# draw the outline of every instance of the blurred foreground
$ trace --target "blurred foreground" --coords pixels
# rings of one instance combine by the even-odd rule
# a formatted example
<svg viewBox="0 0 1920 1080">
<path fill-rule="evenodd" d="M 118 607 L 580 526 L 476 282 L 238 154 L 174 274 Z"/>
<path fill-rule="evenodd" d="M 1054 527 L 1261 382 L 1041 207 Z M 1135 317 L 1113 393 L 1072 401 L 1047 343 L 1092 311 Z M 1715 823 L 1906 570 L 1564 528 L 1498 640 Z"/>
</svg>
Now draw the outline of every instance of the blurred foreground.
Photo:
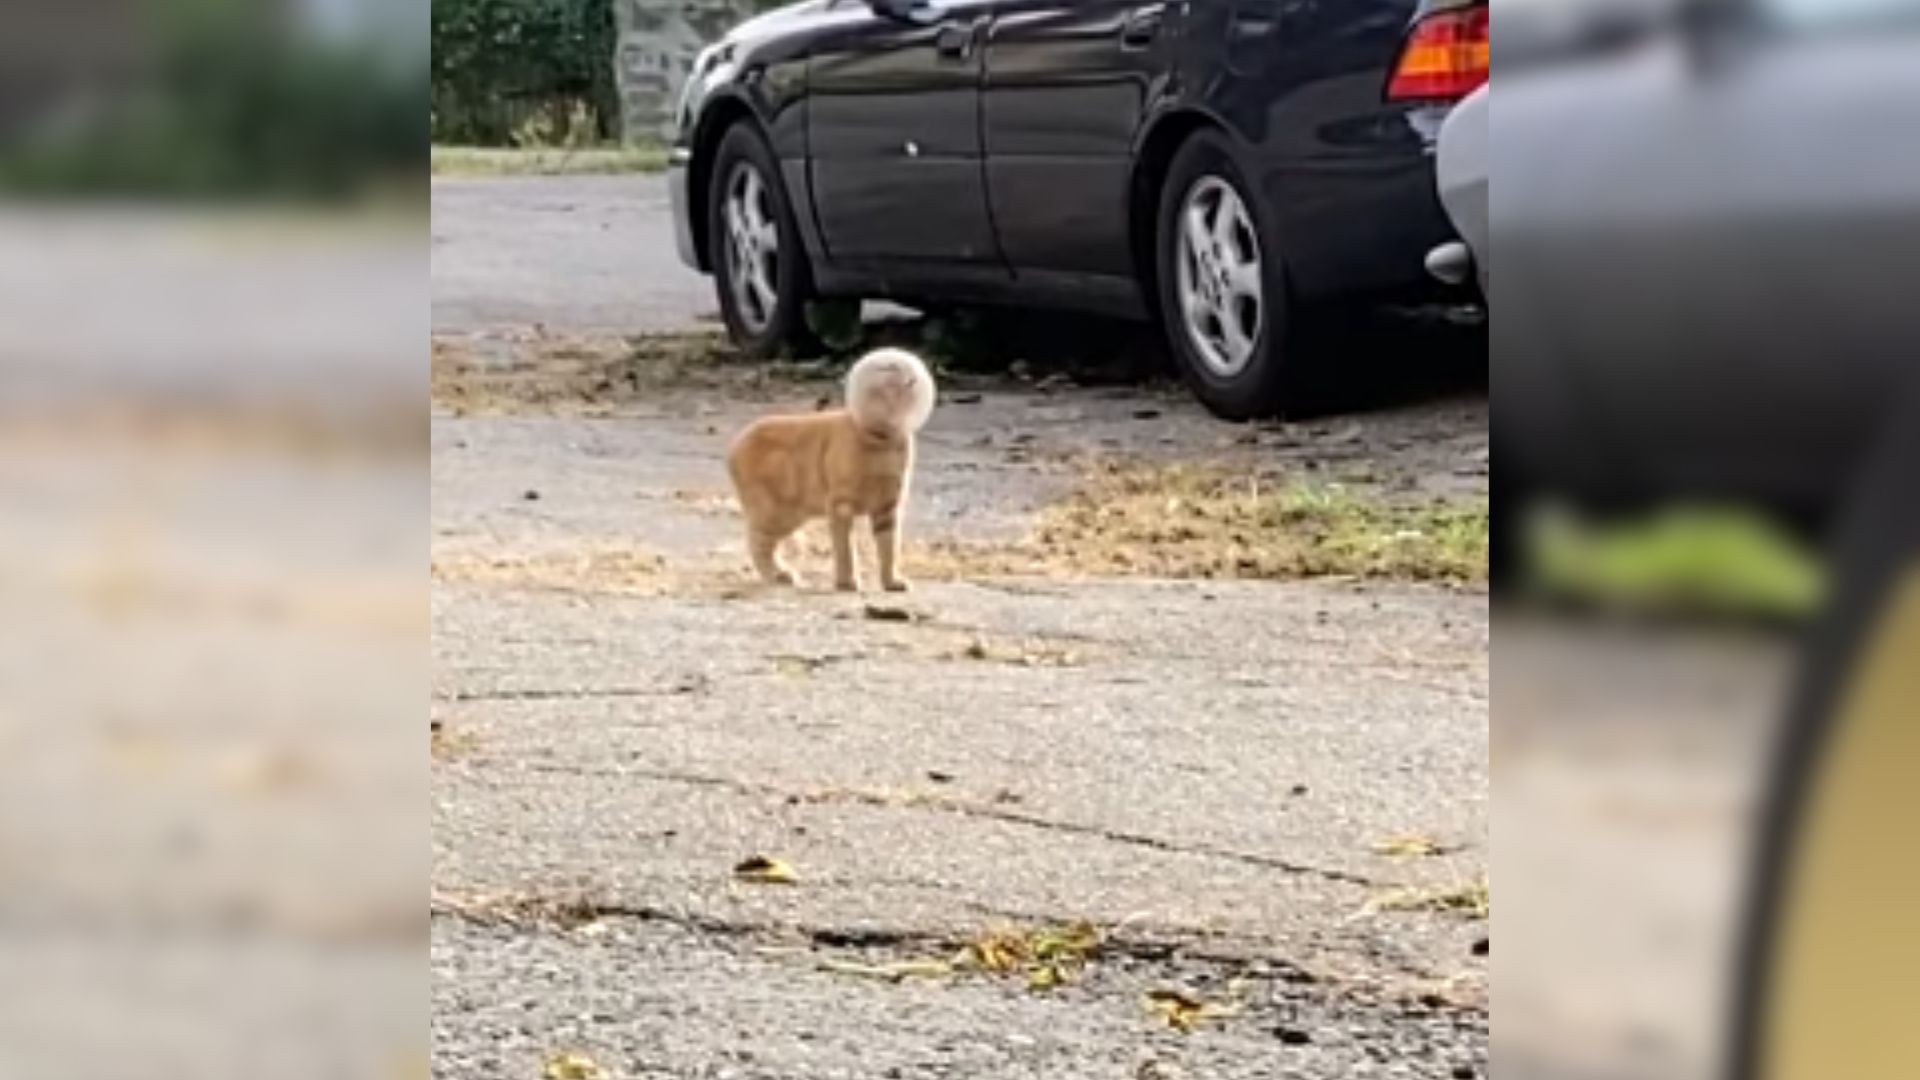
<svg viewBox="0 0 1920 1080">
<path fill-rule="evenodd" d="M 428 497 L 419 355 L 426 307 L 417 236 L 346 221 L 209 220 L 149 216 L 109 237 L 109 218 L 15 210 L 0 216 L 0 498 L 9 522 L 0 541 L 0 857 L 8 887 L 0 904 L 0 935 L 9 959 L 0 978 L 0 1075 L 376 1075 L 420 1040 L 419 897 L 426 845 L 418 718 L 426 661 L 421 545 Z"/>
<path fill-rule="evenodd" d="M 1526 495 L 1567 495 L 1604 517 L 1658 515 L 1624 546 L 1552 518 L 1542 573 L 1578 594 L 1578 606 L 1512 607 L 1495 617 L 1494 787 L 1504 916 L 1495 1051 L 1505 1077 L 1893 1077 L 1920 1071 L 1905 989 L 1920 959 L 1908 919 L 1918 711 L 1910 580 L 1920 546 L 1911 494 L 1920 488 L 1920 317 L 1910 298 L 1920 220 L 1919 6 L 1907 0 L 1824 3 L 1795 0 L 1549 0 L 1508 5 L 1499 18 L 1502 94 L 1492 131 L 1502 308 L 1494 319 L 1494 427 L 1501 432 L 1495 527 L 1513 536 Z"/>
<path fill-rule="evenodd" d="M 420 567 L 428 494 L 424 425 L 425 222 L 416 209 L 352 209 L 355 193 L 391 188 L 411 153 L 424 165 L 423 83 L 406 98 L 366 73 L 395 68 L 367 36 L 396 12 L 361 4 L 372 22 L 340 21 L 349 5 L 16 4 L 0 52 L 0 186 L 24 194 L 0 205 L 0 677 L 0 1076 L 232 1077 L 425 1075 L 421 885 L 427 848 L 418 706 L 426 685 L 425 599 Z M 332 94 L 349 68 L 365 83 L 353 106 Z"/>
</svg>

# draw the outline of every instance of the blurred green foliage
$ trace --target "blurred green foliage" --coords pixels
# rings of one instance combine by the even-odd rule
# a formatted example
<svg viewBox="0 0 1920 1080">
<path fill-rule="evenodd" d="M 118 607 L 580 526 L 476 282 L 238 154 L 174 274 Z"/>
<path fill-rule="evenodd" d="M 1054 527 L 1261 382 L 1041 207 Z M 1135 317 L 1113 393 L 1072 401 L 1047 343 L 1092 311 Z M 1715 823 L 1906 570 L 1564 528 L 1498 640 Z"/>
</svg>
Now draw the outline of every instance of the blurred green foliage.
<svg viewBox="0 0 1920 1080">
<path fill-rule="evenodd" d="M 349 196 L 395 178 L 424 176 L 428 145 L 422 119 L 425 56 L 410 58 L 363 41 L 327 40 L 290 28 L 271 6 L 227 0 L 161 0 L 148 6 L 150 54 L 132 84 L 65 109 L 0 149 L 0 188 L 56 194 L 211 197 L 283 196 L 331 198 Z"/>
<path fill-rule="evenodd" d="M 1534 516 L 1528 531 L 1533 587 L 1548 594 L 1614 608 L 1664 614 L 1794 622 L 1814 613 L 1825 593 L 1825 567 L 1805 546 L 1758 514 L 1727 507 L 1680 506 L 1637 521 L 1594 524 L 1554 510 Z"/>
<path fill-rule="evenodd" d="M 431 126 L 433 142 L 481 146 L 524 145 L 585 145 L 614 137 L 619 123 L 619 105 L 613 70 L 616 34 L 611 0 L 432 0 Z"/>
</svg>

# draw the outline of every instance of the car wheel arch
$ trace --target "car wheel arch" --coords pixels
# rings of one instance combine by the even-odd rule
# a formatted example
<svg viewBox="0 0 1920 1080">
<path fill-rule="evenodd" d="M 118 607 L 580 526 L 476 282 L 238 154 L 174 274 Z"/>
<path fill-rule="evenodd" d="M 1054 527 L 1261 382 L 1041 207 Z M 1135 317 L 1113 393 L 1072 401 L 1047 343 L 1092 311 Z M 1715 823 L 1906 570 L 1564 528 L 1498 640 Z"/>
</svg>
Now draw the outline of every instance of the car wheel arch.
<svg viewBox="0 0 1920 1080">
<path fill-rule="evenodd" d="M 751 105 L 742 97 L 731 94 L 714 98 L 703 110 L 690 143 L 688 171 L 688 191 L 696 254 L 702 271 L 711 272 L 714 266 L 709 243 L 707 206 L 712 180 L 711 172 L 716 153 L 727 132 L 741 122 L 759 124 L 759 119 Z"/>
<path fill-rule="evenodd" d="M 1137 281 L 1149 311 L 1159 317 L 1158 221 L 1163 185 L 1174 158 L 1189 140 L 1201 132 L 1213 132 L 1233 141 L 1230 127 L 1218 118 L 1198 109 L 1183 108 L 1164 112 L 1149 122 L 1136 144 L 1132 177 L 1129 189 L 1128 230 L 1132 260 Z"/>
</svg>

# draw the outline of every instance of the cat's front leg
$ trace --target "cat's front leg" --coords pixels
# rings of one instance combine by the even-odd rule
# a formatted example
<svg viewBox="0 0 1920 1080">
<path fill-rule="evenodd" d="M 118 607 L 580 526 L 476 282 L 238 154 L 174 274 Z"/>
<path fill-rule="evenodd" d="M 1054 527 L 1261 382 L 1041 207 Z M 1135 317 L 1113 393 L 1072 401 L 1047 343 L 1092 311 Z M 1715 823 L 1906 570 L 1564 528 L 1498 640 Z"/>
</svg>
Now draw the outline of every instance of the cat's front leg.
<svg viewBox="0 0 1920 1080">
<path fill-rule="evenodd" d="M 830 516 L 830 527 L 833 552 L 835 589 L 842 591 L 857 591 L 858 585 L 854 565 L 852 538 L 854 512 L 851 504 L 837 503 L 833 506 Z"/>
<path fill-rule="evenodd" d="M 871 517 L 871 521 L 878 561 L 879 575 L 882 587 L 888 591 L 906 591 L 909 587 L 908 582 L 898 574 L 898 560 L 900 544 L 900 502 L 878 509 Z"/>
</svg>

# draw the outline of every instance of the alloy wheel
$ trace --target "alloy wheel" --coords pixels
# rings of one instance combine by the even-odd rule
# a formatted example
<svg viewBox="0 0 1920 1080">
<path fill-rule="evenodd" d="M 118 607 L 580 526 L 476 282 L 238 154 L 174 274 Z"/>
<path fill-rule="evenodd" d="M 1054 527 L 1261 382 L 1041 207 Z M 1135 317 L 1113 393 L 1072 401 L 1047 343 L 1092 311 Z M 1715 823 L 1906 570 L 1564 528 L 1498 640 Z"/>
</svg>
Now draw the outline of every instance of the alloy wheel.
<svg viewBox="0 0 1920 1080">
<path fill-rule="evenodd" d="M 1218 176 L 1204 176 L 1194 183 L 1183 200 L 1178 221 L 1176 270 L 1178 295 L 1185 331 L 1205 367 L 1218 378 L 1233 378 L 1253 360 L 1264 319 L 1264 282 L 1258 238 L 1243 200 L 1228 181 Z"/>
<path fill-rule="evenodd" d="M 778 304 L 779 238 L 770 194 L 758 168 L 744 160 L 735 167 L 726 184 L 723 212 L 730 255 L 726 268 L 739 319 L 751 334 L 763 333 L 773 318 Z"/>
</svg>

